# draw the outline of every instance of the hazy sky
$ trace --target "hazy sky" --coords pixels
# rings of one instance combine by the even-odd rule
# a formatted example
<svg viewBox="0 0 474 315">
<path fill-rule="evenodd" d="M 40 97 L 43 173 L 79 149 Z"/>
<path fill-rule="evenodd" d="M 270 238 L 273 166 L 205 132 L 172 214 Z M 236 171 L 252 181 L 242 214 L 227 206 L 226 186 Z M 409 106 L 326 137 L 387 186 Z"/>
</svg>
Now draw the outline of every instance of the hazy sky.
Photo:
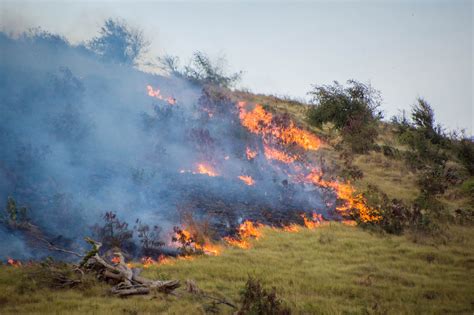
<svg viewBox="0 0 474 315">
<path fill-rule="evenodd" d="M 232 1 L 203 2 L 111 1 L 1 1 L 1 29 L 5 31 L 20 31 L 35 26 L 64 35 L 74 43 L 88 39 L 96 34 L 104 19 L 111 17 L 120 17 L 142 30 L 151 43 L 150 56 L 166 53 L 179 56 L 185 60 L 197 49 L 214 56 L 225 55 L 231 69 L 245 71 L 241 86 L 257 92 L 306 98 L 312 84 L 327 84 L 335 80 L 342 82 L 352 78 L 370 83 L 382 92 L 386 117 L 397 114 L 399 109 L 409 109 L 419 95 L 425 97 L 434 107 L 437 120 L 450 128 L 464 128 L 472 135 L 474 121 L 473 98 L 473 1 L 397 1 L 273 2 L 269 1 L 251 2 Z"/>
</svg>

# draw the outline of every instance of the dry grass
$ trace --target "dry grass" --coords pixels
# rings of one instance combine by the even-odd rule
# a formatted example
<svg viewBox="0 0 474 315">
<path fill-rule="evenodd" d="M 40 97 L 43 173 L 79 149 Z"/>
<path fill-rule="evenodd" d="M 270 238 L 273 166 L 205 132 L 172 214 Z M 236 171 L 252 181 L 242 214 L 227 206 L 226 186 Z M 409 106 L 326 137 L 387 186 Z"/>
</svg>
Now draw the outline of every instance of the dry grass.
<svg viewBox="0 0 474 315">
<path fill-rule="evenodd" d="M 170 265 L 155 266 L 144 271 L 146 276 L 156 278 L 194 279 L 201 288 L 213 295 L 227 298 L 235 303 L 239 303 L 239 294 L 249 274 L 258 278 L 268 286 L 275 286 L 279 295 L 297 314 L 379 313 L 400 314 L 437 313 L 472 313 L 474 304 L 474 257 L 473 248 L 474 230 L 467 228 L 452 228 L 449 233 L 450 238 L 447 244 L 434 246 L 415 244 L 403 236 L 388 236 L 374 235 L 357 228 L 332 224 L 315 230 L 304 229 L 298 233 L 279 232 L 269 229 L 264 229 L 264 237 L 249 250 L 228 248 L 218 257 L 199 257 L 193 260 L 182 260 Z M 25 285 L 20 279 L 25 270 L 3 267 L 0 272 L 0 314 L 26 313 L 59 314 L 63 313 L 130 314 L 150 314 L 154 313 L 179 314 L 204 314 L 210 305 L 210 301 L 197 298 L 179 290 L 180 297 L 158 294 L 152 300 L 148 297 L 138 297 L 123 299 L 107 297 L 105 284 L 85 290 L 67 290 L 63 291 L 39 290 L 33 285 Z M 232 309 L 226 306 L 219 306 L 219 313 L 231 313 Z"/>
</svg>

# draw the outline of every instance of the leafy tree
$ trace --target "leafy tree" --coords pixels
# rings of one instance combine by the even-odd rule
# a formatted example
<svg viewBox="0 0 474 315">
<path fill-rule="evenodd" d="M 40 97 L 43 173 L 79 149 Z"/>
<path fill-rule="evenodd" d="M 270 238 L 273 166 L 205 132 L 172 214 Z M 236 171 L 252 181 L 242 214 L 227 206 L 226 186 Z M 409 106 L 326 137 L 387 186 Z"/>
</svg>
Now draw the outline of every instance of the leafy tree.
<svg viewBox="0 0 474 315">
<path fill-rule="evenodd" d="M 104 59 L 122 64 L 132 65 L 137 63 L 137 59 L 145 52 L 149 44 L 144 38 L 142 32 L 129 26 L 122 20 L 107 19 L 102 27 L 100 31 L 100 35 L 92 39 L 88 44 L 89 48 L 104 58 Z"/>
<path fill-rule="evenodd" d="M 368 84 L 364 84 L 350 79 L 345 87 L 336 81 L 331 85 L 314 86 L 313 90 L 308 93 L 312 98 L 311 101 L 314 105 L 307 111 L 307 118 L 310 123 L 315 126 L 320 127 L 325 123 L 332 123 L 337 130 L 341 131 L 344 141 L 349 144 L 354 152 L 363 152 L 369 150 L 377 137 L 377 121 L 382 118 L 382 113 L 378 109 L 381 103 L 381 99 L 380 92 L 374 89 Z"/>
</svg>

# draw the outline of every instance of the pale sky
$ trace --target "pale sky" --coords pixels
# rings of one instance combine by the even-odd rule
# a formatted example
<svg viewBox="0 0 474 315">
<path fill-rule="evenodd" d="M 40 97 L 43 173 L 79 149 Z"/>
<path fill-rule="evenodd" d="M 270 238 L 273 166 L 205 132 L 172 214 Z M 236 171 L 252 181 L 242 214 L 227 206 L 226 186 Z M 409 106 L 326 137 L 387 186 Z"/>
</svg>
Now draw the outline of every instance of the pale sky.
<svg viewBox="0 0 474 315">
<path fill-rule="evenodd" d="M 467 1 L 324 1 L 286 2 L 259 1 L 255 2 L 227 1 L 203 2 L 113 1 L 12 1 L 0 0 L 1 15 L 0 30 L 17 32 L 36 26 L 66 36 L 73 44 L 94 37 L 105 18 L 123 18 L 131 25 L 143 30 L 145 37 L 152 43 L 148 56 L 157 56 L 165 53 L 178 56 L 185 61 L 198 49 L 215 57 L 224 55 L 227 59 L 231 70 L 244 70 L 241 86 L 258 93 L 274 94 L 305 98 L 312 84 L 328 84 L 335 80 L 342 82 L 351 79 L 368 82 L 381 91 L 384 99 L 383 107 L 387 119 L 402 109 L 409 109 L 418 96 L 422 96 L 434 107 L 437 121 L 451 129 L 466 129 L 472 136 L 474 120 L 473 99 L 473 1 Z"/>
</svg>

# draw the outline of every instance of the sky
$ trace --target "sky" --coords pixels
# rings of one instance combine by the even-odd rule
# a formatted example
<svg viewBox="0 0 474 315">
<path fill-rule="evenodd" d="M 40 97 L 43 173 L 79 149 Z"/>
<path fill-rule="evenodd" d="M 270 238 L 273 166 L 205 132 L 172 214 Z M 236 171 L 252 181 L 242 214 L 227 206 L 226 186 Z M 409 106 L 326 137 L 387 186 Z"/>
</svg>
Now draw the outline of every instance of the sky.
<svg viewBox="0 0 474 315">
<path fill-rule="evenodd" d="M 1 31 L 18 33 L 32 27 L 39 27 L 65 36 L 73 43 L 84 41 L 96 35 L 104 20 L 109 17 L 125 19 L 129 24 L 142 30 L 151 44 L 147 57 L 152 58 L 166 54 L 179 56 L 182 61 L 188 60 L 194 51 L 204 51 L 214 58 L 225 56 L 230 71 L 244 70 L 244 75 L 239 87 L 258 93 L 282 95 L 308 100 L 307 92 L 315 85 L 329 84 L 335 80 L 342 82 L 352 79 L 369 83 L 382 93 L 385 116 L 389 118 L 403 110 L 409 110 L 419 96 L 425 98 L 435 110 L 435 119 L 450 130 L 464 129 L 473 136 L 474 115 L 473 102 L 473 22 L 474 10 L 473 1 L 324 1 L 287 2 L 261 1 L 248 2 L 238 1 L 180 1 L 170 2 L 148 1 L 96 1 L 86 0 L 42 1 L 0 0 L 1 15 L 0 26 Z"/>
</svg>

